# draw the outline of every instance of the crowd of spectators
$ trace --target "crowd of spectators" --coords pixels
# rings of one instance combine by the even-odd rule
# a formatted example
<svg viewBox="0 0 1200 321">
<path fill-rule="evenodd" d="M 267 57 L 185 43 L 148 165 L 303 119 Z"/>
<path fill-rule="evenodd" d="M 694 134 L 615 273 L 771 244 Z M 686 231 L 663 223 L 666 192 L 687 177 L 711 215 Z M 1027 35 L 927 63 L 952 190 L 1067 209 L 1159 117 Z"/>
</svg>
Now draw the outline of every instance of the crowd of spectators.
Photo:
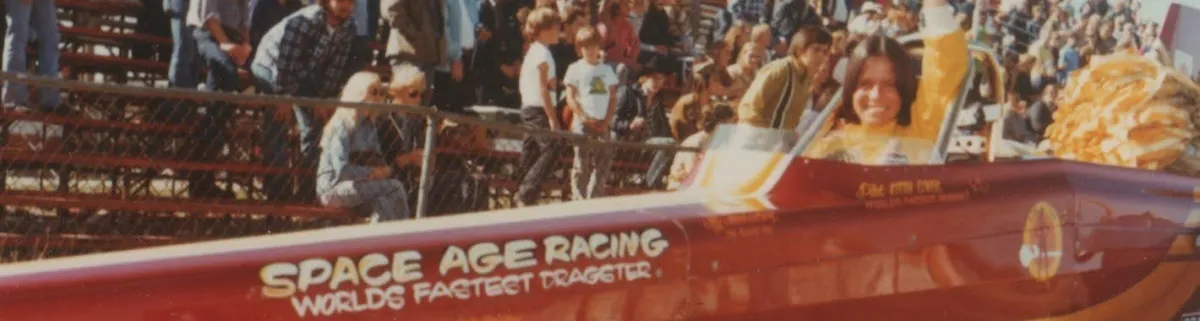
<svg viewBox="0 0 1200 321">
<path fill-rule="evenodd" d="M 172 37 L 169 86 L 235 92 L 248 85 L 263 94 L 356 101 L 417 103 L 451 113 L 468 113 L 469 106 L 488 105 L 518 109 L 523 126 L 576 133 L 595 139 L 702 147 L 717 124 L 735 122 L 779 129 L 797 129 L 809 105 L 826 105 L 844 82 L 860 83 L 865 64 L 854 64 L 851 55 L 893 50 L 885 40 L 920 31 L 921 0 L 728 0 L 707 33 L 694 28 L 691 0 L 324 0 L 164 0 L 158 5 Z M 1138 19 L 1138 0 L 1088 0 L 1080 6 L 1065 0 L 1005 1 L 997 7 L 987 0 L 948 0 L 967 38 L 995 48 L 1008 75 L 1005 137 L 1028 142 L 1039 141 L 1055 109 L 1053 97 L 1068 75 L 1096 56 L 1126 50 L 1149 54 L 1161 51 L 1157 24 Z M 382 220 L 408 217 L 406 187 L 393 177 L 408 171 L 402 164 L 380 160 L 408 159 L 421 149 L 422 118 L 307 106 L 278 106 L 264 118 L 264 163 L 271 165 L 317 169 L 316 178 L 291 185 L 289 177 L 269 177 L 265 184 L 271 200 L 318 200 L 327 206 L 360 208 Z M 516 204 L 535 204 L 539 189 L 559 157 L 574 154 L 572 189 L 577 200 L 602 196 L 613 154 L 608 150 L 578 146 L 572 150 L 550 138 L 530 137 L 523 144 Z M 32 33 L 39 39 L 38 74 L 56 75 L 57 32 L 52 1 L 5 0 L 9 25 L 5 40 L 4 71 L 25 72 L 24 45 Z M 655 189 L 678 186 L 700 155 L 659 151 L 654 154 L 642 184 Z M 190 158 L 210 157 L 222 150 L 233 107 L 219 104 L 205 108 L 197 142 L 212 147 L 195 149 Z M 3 89 L 4 108 L 62 109 L 59 93 L 45 89 L 31 102 L 23 86 L 9 83 Z M 188 177 L 195 197 L 232 197 L 202 173 Z M 286 155 L 284 136 L 294 126 L 300 136 L 300 155 Z M 377 59 L 392 67 L 392 83 L 364 70 Z M 372 53 L 374 41 L 386 46 L 380 57 Z M 463 178 L 442 189 L 460 191 Z M 249 73 L 252 84 L 244 84 L 240 73 Z"/>
</svg>

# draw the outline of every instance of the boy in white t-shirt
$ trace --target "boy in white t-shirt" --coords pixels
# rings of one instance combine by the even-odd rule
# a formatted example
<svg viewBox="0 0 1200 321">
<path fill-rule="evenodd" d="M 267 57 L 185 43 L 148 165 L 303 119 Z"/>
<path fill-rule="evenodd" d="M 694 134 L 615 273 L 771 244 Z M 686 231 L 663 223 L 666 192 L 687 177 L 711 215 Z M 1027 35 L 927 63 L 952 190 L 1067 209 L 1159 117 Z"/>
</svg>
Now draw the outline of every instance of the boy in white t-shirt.
<svg viewBox="0 0 1200 321">
<path fill-rule="evenodd" d="M 557 131 L 563 129 L 555 112 L 555 91 L 556 85 L 555 62 L 548 46 L 557 43 L 561 26 L 561 20 L 555 10 L 547 8 L 539 8 L 530 13 L 526 20 L 524 29 L 533 41 L 530 45 L 523 61 L 518 81 L 518 89 L 520 93 L 522 106 L 520 113 L 523 126 Z M 519 208 L 533 203 L 540 192 L 540 186 L 558 156 L 553 139 L 546 137 L 536 137 L 530 136 L 524 140 L 520 163 L 523 173 L 514 200 Z"/>
<path fill-rule="evenodd" d="M 583 58 L 570 65 L 563 80 L 567 96 L 566 102 L 572 113 L 571 131 L 600 140 L 609 140 L 611 136 L 609 125 L 616 110 L 618 78 L 614 70 L 602 61 L 603 49 L 603 39 L 594 27 L 586 27 L 579 30 L 575 36 L 575 43 Z M 611 149 L 597 146 L 576 145 L 572 181 L 574 199 L 589 199 L 603 195 L 605 180 L 612 161 Z"/>
</svg>

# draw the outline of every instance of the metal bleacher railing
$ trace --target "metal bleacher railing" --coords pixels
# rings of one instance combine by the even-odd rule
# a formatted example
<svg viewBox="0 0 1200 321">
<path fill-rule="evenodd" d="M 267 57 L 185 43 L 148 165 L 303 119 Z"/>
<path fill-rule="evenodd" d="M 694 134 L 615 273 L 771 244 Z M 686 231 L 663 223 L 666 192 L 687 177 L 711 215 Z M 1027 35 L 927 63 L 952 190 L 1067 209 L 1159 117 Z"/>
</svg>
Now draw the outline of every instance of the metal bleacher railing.
<svg viewBox="0 0 1200 321">
<path fill-rule="evenodd" d="M 363 223 L 364 219 L 349 209 L 323 207 L 310 196 L 312 187 L 303 183 L 315 177 L 316 167 L 298 162 L 299 140 L 293 125 L 287 125 L 287 162 L 263 165 L 264 146 L 264 115 L 281 105 L 300 105 L 328 111 L 337 106 L 389 112 L 401 121 L 380 127 L 381 144 L 385 152 L 400 143 L 383 132 L 417 132 L 407 142 L 417 141 L 415 148 L 399 154 L 420 153 L 419 165 L 396 165 L 395 177 L 408 186 L 410 205 L 417 218 L 510 208 L 522 166 L 522 138 L 533 136 L 556 141 L 560 156 L 541 185 L 540 203 L 571 200 L 572 146 L 602 147 L 616 155 L 607 181 L 609 195 L 657 192 L 657 184 L 647 184 L 646 173 L 654 157 L 695 150 L 630 142 L 600 142 L 565 133 L 527 129 L 502 120 L 513 118 L 510 109 L 475 107 L 476 116 L 442 113 L 430 108 L 384 104 L 344 103 L 337 101 L 113 85 L 0 73 L 0 81 L 25 83 L 32 88 L 59 88 L 70 109 L 51 112 L 0 109 L 0 194 L 0 262 L 32 260 L 43 258 Z M 237 106 L 228 124 L 213 124 L 207 107 L 219 102 Z M 264 183 L 271 176 L 285 178 L 281 185 Z"/>
</svg>

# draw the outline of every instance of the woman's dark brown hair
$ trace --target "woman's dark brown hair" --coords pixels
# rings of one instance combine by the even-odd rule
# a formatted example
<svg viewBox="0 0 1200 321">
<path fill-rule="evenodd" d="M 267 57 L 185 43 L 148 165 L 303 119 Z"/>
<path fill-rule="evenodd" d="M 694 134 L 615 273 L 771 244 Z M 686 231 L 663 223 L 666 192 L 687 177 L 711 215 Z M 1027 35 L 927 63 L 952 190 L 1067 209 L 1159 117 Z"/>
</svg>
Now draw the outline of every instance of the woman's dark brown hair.
<svg viewBox="0 0 1200 321">
<path fill-rule="evenodd" d="M 873 35 L 862 40 L 849 54 L 849 60 L 842 92 L 841 105 L 837 111 L 837 117 L 849 124 L 859 124 L 860 120 L 853 106 L 853 97 L 863 73 L 868 58 L 875 57 L 884 57 L 891 62 L 895 81 L 894 84 L 901 100 L 900 109 L 896 118 L 897 125 L 909 126 L 912 118 L 911 111 L 916 98 L 918 81 L 917 72 L 904 49 L 896 40 L 885 36 Z"/>
</svg>

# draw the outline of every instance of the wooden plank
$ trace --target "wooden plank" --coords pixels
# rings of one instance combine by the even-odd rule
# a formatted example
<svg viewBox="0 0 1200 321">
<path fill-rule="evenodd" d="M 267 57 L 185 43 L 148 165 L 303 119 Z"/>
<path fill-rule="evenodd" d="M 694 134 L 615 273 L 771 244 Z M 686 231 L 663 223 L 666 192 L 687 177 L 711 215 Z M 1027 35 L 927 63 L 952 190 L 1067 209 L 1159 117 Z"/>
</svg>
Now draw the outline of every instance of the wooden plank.
<svg viewBox="0 0 1200 321">
<path fill-rule="evenodd" d="M 74 69 L 87 70 L 101 70 L 124 73 L 132 71 L 135 72 L 143 72 L 166 75 L 169 69 L 169 63 L 158 61 L 134 59 L 111 56 L 102 56 L 90 54 L 60 51 L 60 65 Z M 37 53 L 35 48 L 29 47 L 26 51 L 30 59 L 34 59 Z"/>
<path fill-rule="evenodd" d="M 63 116 L 45 113 L 0 111 L 0 120 L 21 121 L 39 122 L 51 124 L 74 126 L 77 129 L 108 130 L 116 130 L 145 133 L 158 134 L 181 134 L 191 132 L 192 126 L 185 125 L 163 124 L 137 123 L 83 118 L 79 117 Z"/>
<path fill-rule="evenodd" d="M 101 14 L 116 14 L 134 16 L 140 11 L 142 6 L 140 2 L 136 1 L 118 0 L 54 0 L 57 8 L 66 10 L 85 11 Z"/>
<path fill-rule="evenodd" d="M 60 31 L 64 37 L 87 37 L 103 39 L 126 44 L 141 44 L 164 45 L 172 45 L 172 39 L 165 37 L 133 33 L 125 33 L 109 32 L 97 29 L 74 27 L 59 26 Z"/>
<path fill-rule="evenodd" d="M 165 62 L 124 58 L 108 56 L 101 56 L 69 52 L 62 52 L 60 55 L 60 64 L 71 67 L 74 69 L 94 69 L 118 71 L 130 71 L 145 72 L 166 75 L 169 69 L 169 63 Z"/>
<path fill-rule="evenodd" d="M 7 151 L 0 155 L 0 160 L 20 164 L 39 164 L 68 165 L 80 167 L 103 168 L 152 169 L 171 169 L 175 171 L 225 171 L 231 173 L 266 175 L 290 175 L 299 176 L 310 175 L 307 170 L 302 169 L 270 167 L 249 163 L 210 163 L 164 160 L 140 157 L 117 157 L 101 155 L 79 153 L 69 154 L 23 151 Z"/>
<path fill-rule="evenodd" d="M 253 214 L 292 217 L 331 218 L 341 218 L 351 215 L 347 210 L 314 206 L 308 206 L 289 204 L 266 204 L 262 202 L 238 201 L 212 201 L 153 199 L 118 199 L 97 195 L 85 195 L 50 192 L 10 192 L 0 193 L 0 204 L 15 206 L 27 206 L 70 209 L 104 209 L 112 211 L 180 212 L 199 214 Z"/>
<path fill-rule="evenodd" d="M 39 234 L 35 235 L 11 233 L 0 233 L 0 248 L 10 249 L 16 247 L 33 247 L 42 248 L 65 249 L 110 250 L 135 248 L 193 242 L 204 240 L 203 238 L 188 238 L 157 236 L 135 235 L 106 235 L 84 234 Z"/>
</svg>

